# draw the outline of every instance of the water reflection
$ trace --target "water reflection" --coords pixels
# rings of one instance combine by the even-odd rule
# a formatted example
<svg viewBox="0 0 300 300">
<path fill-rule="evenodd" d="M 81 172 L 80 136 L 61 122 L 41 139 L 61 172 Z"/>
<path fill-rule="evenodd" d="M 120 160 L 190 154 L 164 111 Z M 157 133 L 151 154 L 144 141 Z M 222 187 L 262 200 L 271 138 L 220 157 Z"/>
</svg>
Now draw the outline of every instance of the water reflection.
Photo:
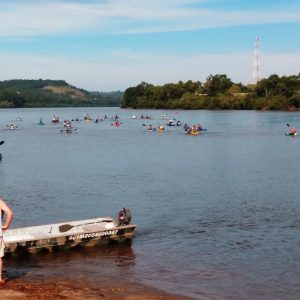
<svg viewBox="0 0 300 300">
<path fill-rule="evenodd" d="M 135 255 L 130 242 L 123 244 L 109 245 L 102 247 L 88 247 L 80 249 L 74 249 L 67 251 L 63 251 L 41 254 L 37 254 L 20 257 L 11 257 L 5 259 L 5 266 L 6 272 L 3 274 L 9 279 L 22 278 L 28 280 L 40 280 L 44 278 L 75 279 L 83 276 L 86 279 L 92 281 L 99 278 L 99 276 L 107 278 L 123 275 L 129 276 L 135 264 Z"/>
</svg>

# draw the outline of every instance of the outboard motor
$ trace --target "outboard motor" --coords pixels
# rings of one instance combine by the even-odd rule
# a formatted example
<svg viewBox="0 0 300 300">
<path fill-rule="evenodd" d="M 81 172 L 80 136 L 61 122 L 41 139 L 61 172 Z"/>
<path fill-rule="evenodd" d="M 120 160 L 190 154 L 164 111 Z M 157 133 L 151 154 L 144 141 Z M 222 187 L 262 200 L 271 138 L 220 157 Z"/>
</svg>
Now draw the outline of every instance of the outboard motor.
<svg viewBox="0 0 300 300">
<path fill-rule="evenodd" d="M 125 225 L 129 225 L 131 221 L 131 217 L 132 218 L 130 210 L 127 208 L 122 208 L 119 213 L 118 216 L 118 220 L 119 226 Z"/>
</svg>

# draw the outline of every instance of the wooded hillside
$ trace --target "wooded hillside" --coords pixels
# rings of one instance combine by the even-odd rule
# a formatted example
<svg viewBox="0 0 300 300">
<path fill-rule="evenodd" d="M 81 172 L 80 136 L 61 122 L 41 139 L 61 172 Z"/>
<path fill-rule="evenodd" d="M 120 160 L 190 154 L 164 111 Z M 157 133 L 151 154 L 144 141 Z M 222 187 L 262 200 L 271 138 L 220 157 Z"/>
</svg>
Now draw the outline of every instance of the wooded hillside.
<svg viewBox="0 0 300 300">
<path fill-rule="evenodd" d="M 123 93 L 119 92 L 90 92 L 70 85 L 66 82 L 62 80 L 21 80 L 17 79 L 15 80 L 0 81 L 0 108 L 36 107 L 64 107 L 87 106 L 115 106 L 119 107 Z"/>
<path fill-rule="evenodd" d="M 162 86 L 157 86 L 144 82 L 136 86 L 126 89 L 121 103 L 121 107 L 126 108 L 146 108 L 169 109 L 231 109 L 248 110 L 252 109 L 259 110 L 300 110 L 300 74 L 291 76 L 285 76 L 271 75 L 269 78 L 263 79 L 255 85 L 248 85 L 246 86 L 241 83 L 235 83 L 223 73 L 216 75 L 210 75 L 204 83 L 191 81 L 174 83 L 169 83 Z"/>
</svg>

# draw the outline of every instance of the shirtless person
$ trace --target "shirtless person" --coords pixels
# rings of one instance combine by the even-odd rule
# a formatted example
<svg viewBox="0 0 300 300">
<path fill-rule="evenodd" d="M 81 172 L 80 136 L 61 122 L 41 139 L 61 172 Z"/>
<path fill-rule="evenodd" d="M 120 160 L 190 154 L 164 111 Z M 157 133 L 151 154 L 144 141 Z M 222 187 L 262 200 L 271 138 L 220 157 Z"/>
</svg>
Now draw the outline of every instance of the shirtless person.
<svg viewBox="0 0 300 300">
<path fill-rule="evenodd" d="M 0 224 L 0 284 L 4 282 L 4 281 L 2 278 L 2 258 L 4 255 L 4 248 L 3 235 L 3 231 L 7 230 L 9 227 L 13 218 L 13 213 L 11 209 L 10 209 L 2 198 L 0 198 L 0 211 L 1 215 Z M 6 214 L 6 220 L 4 225 L 2 225 L 2 221 L 1 223 L 4 214 Z"/>
</svg>

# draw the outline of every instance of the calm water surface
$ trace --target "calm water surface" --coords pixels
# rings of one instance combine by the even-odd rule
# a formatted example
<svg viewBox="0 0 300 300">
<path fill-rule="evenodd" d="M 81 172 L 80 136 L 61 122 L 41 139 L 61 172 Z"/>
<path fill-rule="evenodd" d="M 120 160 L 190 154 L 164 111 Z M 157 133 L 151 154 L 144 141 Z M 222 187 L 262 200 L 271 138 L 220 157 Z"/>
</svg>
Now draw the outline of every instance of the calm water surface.
<svg viewBox="0 0 300 300">
<path fill-rule="evenodd" d="M 69 273 L 74 277 L 84 276 L 89 279 L 126 277 L 128 279 L 160 288 L 166 291 L 200 299 L 202 295 L 209 295 L 215 299 L 252 300 L 278 299 L 283 300 L 295 300 L 300 298 L 300 199 L 299 195 L 300 137 L 283 136 L 288 129 L 287 123 L 300 128 L 300 113 L 236 111 L 137 111 L 114 108 L 56 108 L 44 109 L 0 110 L 0 140 L 6 141 L 0 148 L 3 158 L 0 164 L 0 179 L 1 195 L 8 201 L 15 211 L 13 227 L 26 226 L 111 215 L 116 217 L 118 209 L 124 206 L 131 208 L 138 230 L 132 244 L 119 247 L 111 247 L 45 257 L 34 257 L 26 261 L 12 262 L 6 276 L 41 276 L 47 272 L 47 277 Z M 200 136 L 186 136 L 182 128 L 167 128 L 165 133 L 147 132 L 144 124 L 167 124 L 161 119 L 164 113 L 185 123 L 200 123 L 209 130 Z M 81 121 L 75 124 L 80 132 L 70 134 L 60 133 L 61 125 L 51 125 L 50 120 L 55 113 L 61 120 L 79 117 Z M 84 113 L 88 113 L 93 117 L 103 114 L 110 116 L 116 113 L 121 117 L 122 127 L 111 126 L 112 119 L 97 124 L 82 121 Z M 153 120 L 133 120 L 131 116 L 143 114 L 152 114 Z M 18 125 L 18 130 L 7 130 L 5 125 L 12 122 Z M 44 118 L 45 126 L 37 125 L 39 118 Z M 15 121 L 21 115 L 24 121 Z"/>
</svg>

